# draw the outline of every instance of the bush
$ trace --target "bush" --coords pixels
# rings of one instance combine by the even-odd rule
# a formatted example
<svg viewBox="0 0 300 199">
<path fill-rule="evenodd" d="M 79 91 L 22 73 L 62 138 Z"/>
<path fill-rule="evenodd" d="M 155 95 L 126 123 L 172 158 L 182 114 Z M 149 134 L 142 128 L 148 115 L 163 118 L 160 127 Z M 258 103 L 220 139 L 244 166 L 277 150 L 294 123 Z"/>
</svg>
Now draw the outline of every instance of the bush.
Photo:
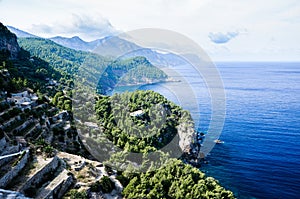
<svg viewBox="0 0 300 199">
<path fill-rule="evenodd" d="M 167 164 L 160 168 L 154 171 L 150 171 L 143 173 L 138 176 L 132 178 L 127 186 L 123 190 L 123 194 L 125 198 L 176 198 L 180 199 L 191 198 L 201 198 L 232 199 L 235 197 L 231 191 L 226 190 L 222 187 L 219 184 L 214 178 L 208 177 L 197 169 L 185 164 L 179 160 L 171 159 Z"/>
<path fill-rule="evenodd" d="M 84 191 L 79 192 L 78 190 L 74 189 L 72 189 L 72 191 L 71 189 L 67 195 L 68 197 L 69 195 L 71 199 L 87 199 L 88 197 L 87 193 Z"/>
<path fill-rule="evenodd" d="M 90 191 L 93 192 L 99 192 L 101 190 L 101 186 L 99 181 L 97 181 L 93 183 L 90 187 Z"/>
<path fill-rule="evenodd" d="M 104 176 L 100 179 L 100 183 L 99 181 L 101 188 L 101 189 L 103 192 L 104 193 L 110 193 L 115 187 L 115 185 L 108 176 Z"/>
<path fill-rule="evenodd" d="M 122 175 L 118 175 L 116 178 L 124 187 L 127 186 L 130 180 L 128 178 L 121 174 Z"/>
</svg>

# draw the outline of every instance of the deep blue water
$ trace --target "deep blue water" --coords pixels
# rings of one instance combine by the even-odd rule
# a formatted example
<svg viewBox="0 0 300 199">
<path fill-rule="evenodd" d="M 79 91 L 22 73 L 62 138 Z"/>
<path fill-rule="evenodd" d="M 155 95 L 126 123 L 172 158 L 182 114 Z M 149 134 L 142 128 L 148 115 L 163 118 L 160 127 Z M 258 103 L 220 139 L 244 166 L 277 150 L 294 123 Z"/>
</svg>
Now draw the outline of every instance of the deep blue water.
<svg viewBox="0 0 300 199">
<path fill-rule="evenodd" d="M 222 77 L 226 93 L 226 118 L 223 130 L 220 139 L 225 140 L 224 144 L 216 145 L 207 157 L 208 163 L 201 168 L 208 176 L 213 176 L 225 187 L 232 190 L 238 198 L 300 198 L 300 63 L 217 63 L 216 65 Z M 185 108 L 190 110 L 193 115 L 197 114 L 201 115 L 199 130 L 206 131 L 209 124 L 211 111 L 209 94 L 203 90 L 204 86 L 203 80 L 194 78 L 191 71 L 190 78 L 190 83 L 198 93 L 197 98 L 199 103 L 200 111 L 188 104 L 180 104 Z M 161 93 L 173 101 L 178 102 L 175 95 L 167 90 L 163 84 L 156 84 L 142 87 L 142 89 L 149 89 L 157 91 Z M 190 74 L 186 70 L 185 75 Z M 180 70 L 184 70 L 183 66 Z"/>
</svg>

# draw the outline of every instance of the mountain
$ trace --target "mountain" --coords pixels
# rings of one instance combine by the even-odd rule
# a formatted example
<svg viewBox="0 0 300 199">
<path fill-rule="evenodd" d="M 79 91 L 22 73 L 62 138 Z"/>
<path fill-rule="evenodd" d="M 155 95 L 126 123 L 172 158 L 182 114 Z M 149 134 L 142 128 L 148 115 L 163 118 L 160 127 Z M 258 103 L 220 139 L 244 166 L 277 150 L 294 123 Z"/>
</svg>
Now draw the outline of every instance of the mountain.
<svg viewBox="0 0 300 199">
<path fill-rule="evenodd" d="M 61 74 L 67 79 L 70 79 L 78 74 L 96 87 L 99 93 L 106 93 L 114 88 L 117 84 L 121 85 L 155 83 L 166 80 L 168 76 L 162 71 L 154 66 L 144 57 L 139 56 L 129 57 L 125 59 L 111 59 L 100 55 L 96 53 L 74 50 L 58 44 L 48 39 L 36 38 L 19 38 L 18 41 L 23 48 L 31 53 L 31 55 L 41 58 L 48 62 L 50 66 Z M 74 40 L 80 41 L 76 36 Z"/>
<path fill-rule="evenodd" d="M 147 58 L 151 63 L 157 66 L 174 66 L 186 64 L 184 60 L 178 56 L 172 53 L 161 53 L 148 48 L 145 48 L 137 45 L 124 39 L 120 38 L 116 36 L 108 36 L 103 38 L 88 42 L 84 40 L 77 36 L 69 38 L 68 37 L 57 36 L 48 39 L 52 41 L 63 46 L 71 49 L 97 53 L 103 56 L 116 57 L 125 57 L 127 58 L 135 56 L 143 56 Z M 39 38 L 32 34 L 13 27 L 12 26 L 8 26 L 10 30 L 14 33 L 20 38 L 26 38 L 30 37 Z"/>
<path fill-rule="evenodd" d="M 110 36 L 100 39 L 89 42 L 83 40 L 77 36 L 70 38 L 62 37 L 58 36 L 58 37 L 49 38 L 54 42 L 66 47 L 77 50 L 87 51 L 91 51 L 95 53 L 103 56 L 119 58 L 128 58 L 132 57 L 141 56 L 145 57 L 153 64 L 159 67 L 168 65 L 173 66 L 187 64 L 184 60 L 178 56 L 172 53 L 161 53 L 151 49 L 142 47 L 119 37 L 115 36 Z"/>
<path fill-rule="evenodd" d="M 16 35 L 12 33 L 0 22 L 0 51 L 7 53 L 8 56 L 13 59 L 17 58 L 18 55 L 20 51 L 20 48 L 18 44 Z"/>
<path fill-rule="evenodd" d="M 143 48 L 133 43 L 126 40 L 120 38 L 116 36 L 109 36 L 102 39 L 96 40 L 91 42 L 91 44 L 95 46 L 94 52 L 98 54 L 100 54 L 104 56 L 118 57 L 133 51 Z"/>
<path fill-rule="evenodd" d="M 90 120 L 95 122 L 95 117 L 84 117 L 86 112 L 95 111 L 87 92 L 84 87 L 73 92 L 72 72 L 76 72 L 76 67 L 82 64 L 88 66 L 83 70 L 93 75 L 103 69 L 107 69 L 105 76 L 114 75 L 118 77 L 124 70 L 141 69 L 136 72 L 143 72 L 146 68 L 153 67 L 145 57 L 137 57 L 127 60 L 120 60 L 112 61 L 107 58 L 91 53 L 69 49 L 49 40 L 40 38 L 18 38 L 0 23 L 0 92 L 1 101 L 0 106 L 0 188 L 0 198 L 95 198 L 163 198 L 183 198 L 187 195 L 191 198 L 234 198 L 233 193 L 220 186 L 215 179 L 208 177 L 198 169 L 186 164 L 183 156 L 181 160 L 171 159 L 162 150 L 157 154 L 161 163 L 167 162 L 154 170 L 159 164 L 153 164 L 149 161 L 158 161 L 153 154 L 171 139 L 176 148 L 181 147 L 185 154 L 190 142 L 184 142 L 182 146 L 180 141 L 193 140 L 189 133 L 194 133 L 193 122 L 188 112 L 182 109 L 159 94 L 152 91 L 137 91 L 120 95 L 116 94 L 112 97 L 100 95 L 96 99 L 96 113 L 99 121 L 104 121 L 98 128 L 93 128 L 85 122 L 81 126 L 81 121 Z M 112 154 L 110 161 L 122 164 L 128 162 L 133 162 L 123 170 L 114 170 L 122 167 L 113 167 L 108 163 L 95 161 L 85 148 L 77 130 L 83 126 L 82 136 L 88 135 L 101 138 L 100 128 L 107 134 L 105 139 L 90 139 L 89 143 L 95 141 L 97 145 L 93 145 L 93 152 L 100 151 L 101 157 Z M 135 162 L 141 161 L 126 155 L 130 151 L 139 151 L 138 156 L 142 160 L 141 169 L 151 167 L 143 173 L 135 172 Z M 21 99 L 21 94 L 27 105 L 28 100 L 38 99 L 27 108 L 20 108 L 24 102 L 20 106 L 16 104 L 20 100 L 8 102 L 12 99 Z M 122 151 L 113 151 L 110 147 L 107 151 L 105 140 L 110 140 L 114 145 L 122 147 Z M 86 104 L 73 98 L 79 92 L 87 99 Z M 83 119 L 75 126 L 73 114 L 77 112 Z M 73 102 L 79 101 L 79 110 L 72 109 Z M 157 127 L 161 122 L 164 117 L 166 120 L 161 131 Z M 144 114 L 140 116 L 132 116 L 136 109 Z M 91 76 L 86 76 L 82 79 L 90 82 Z M 52 78 L 58 80 L 56 84 L 50 84 Z M 136 134 L 128 134 L 132 130 L 141 134 Z M 148 135 L 148 129 L 156 133 Z M 157 70 L 155 75 L 162 74 Z M 59 80 L 60 74 L 65 76 Z M 14 56 L 11 60 L 7 55 Z M 195 151 L 188 147 L 190 152 Z M 26 92 L 16 93 L 25 90 Z"/>
<path fill-rule="evenodd" d="M 118 37 L 110 36 L 100 39 L 95 40 L 90 42 L 87 42 L 81 39 L 80 37 L 76 36 L 69 38 L 60 36 L 56 36 L 56 37 L 49 38 L 50 40 L 55 42 L 56 43 L 71 49 L 86 51 L 92 51 L 102 55 L 103 56 L 111 56 L 115 57 L 115 55 L 124 54 L 124 53 L 130 51 L 128 52 L 142 48 L 135 44 L 127 41 Z"/>
<path fill-rule="evenodd" d="M 13 92 L 20 91 L 26 87 L 35 90 L 40 89 L 46 83 L 45 79 L 51 77 L 55 79 L 60 77 L 61 75 L 58 71 L 54 70 L 48 63 L 41 59 L 37 57 L 31 56 L 30 53 L 19 46 L 16 35 L 12 33 L 0 22 L 0 91 Z"/>
<path fill-rule="evenodd" d="M 48 38 L 52 41 L 63 46 L 73 49 L 78 50 L 86 51 L 90 51 L 95 48 L 94 47 L 90 42 L 87 42 L 81 39 L 80 37 L 76 36 L 70 38 L 59 36 L 55 36 L 57 37 Z"/>
<path fill-rule="evenodd" d="M 32 34 L 16 28 L 12 26 L 7 26 L 7 27 L 12 33 L 17 34 L 15 35 L 19 38 L 24 38 L 24 37 L 26 38 L 31 37 L 38 38 L 38 36 Z"/>
</svg>

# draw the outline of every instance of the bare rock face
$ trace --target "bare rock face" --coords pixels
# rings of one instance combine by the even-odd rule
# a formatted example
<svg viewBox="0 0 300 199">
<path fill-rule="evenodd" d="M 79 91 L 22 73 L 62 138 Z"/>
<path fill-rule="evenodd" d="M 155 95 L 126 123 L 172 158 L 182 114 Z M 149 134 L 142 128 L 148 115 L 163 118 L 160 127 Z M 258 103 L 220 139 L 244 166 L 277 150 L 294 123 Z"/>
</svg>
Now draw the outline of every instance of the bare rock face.
<svg viewBox="0 0 300 199">
<path fill-rule="evenodd" d="M 195 129 L 194 130 L 194 125 L 192 121 L 187 121 L 185 122 L 181 122 L 177 127 L 179 138 L 179 145 L 182 151 L 182 154 L 181 159 L 185 162 L 195 166 L 199 166 L 200 164 L 201 159 L 200 154 L 200 146 L 197 144 L 196 139 L 196 135 L 197 133 Z"/>
<path fill-rule="evenodd" d="M 187 122 L 181 122 L 177 127 L 178 132 L 180 140 L 179 141 L 179 145 L 181 149 L 183 152 L 187 152 L 192 144 L 194 139 L 195 131 L 192 124 Z"/>
<path fill-rule="evenodd" d="M 0 189 L 0 199 L 10 198 L 13 199 L 29 199 L 31 198 L 26 197 L 22 194 L 18 192 L 8 190 Z"/>
<path fill-rule="evenodd" d="M 18 44 L 16 35 L 12 33 L 0 22 L 0 51 L 9 53 L 8 54 L 9 58 L 13 59 L 17 58 L 18 55 L 20 51 L 20 48 Z"/>
</svg>

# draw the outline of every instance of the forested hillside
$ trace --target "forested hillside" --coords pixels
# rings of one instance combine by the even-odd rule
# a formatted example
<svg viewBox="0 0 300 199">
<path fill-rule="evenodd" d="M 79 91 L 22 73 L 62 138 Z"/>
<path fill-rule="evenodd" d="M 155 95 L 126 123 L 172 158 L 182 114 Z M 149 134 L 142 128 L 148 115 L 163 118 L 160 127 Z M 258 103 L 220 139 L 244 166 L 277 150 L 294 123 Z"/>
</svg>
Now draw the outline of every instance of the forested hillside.
<svg viewBox="0 0 300 199">
<path fill-rule="evenodd" d="M 135 57 L 123 60 L 113 60 L 91 53 L 72 50 L 45 39 L 35 38 L 19 39 L 21 44 L 20 48 L 14 35 L 8 31 L 0 22 L 0 116 L 0 134 L 1 148 L 0 152 L 1 160 L 0 173 L 1 191 L 12 190 L 17 194 L 21 193 L 30 198 L 44 198 L 46 194 L 50 198 L 85 198 L 104 197 L 147 198 L 216 198 L 221 199 L 234 198 L 232 192 L 226 190 L 217 183 L 213 178 L 207 177 L 197 169 L 177 159 L 171 158 L 176 153 L 182 154 L 185 150 L 179 143 L 184 135 L 188 138 L 184 146 L 188 146 L 192 143 L 195 132 L 193 122 L 189 112 L 169 101 L 163 96 L 153 91 L 138 91 L 110 96 L 100 95 L 112 89 L 117 85 L 141 84 L 165 80 L 167 76 L 161 70 L 156 68 L 145 57 Z M 75 98 L 74 85 L 78 79 L 80 93 L 85 100 L 86 104 Z M 90 96 L 87 86 L 96 85 L 99 93 Z M 74 110 L 72 101 L 77 101 L 80 105 Z M 163 147 L 171 143 L 172 147 L 164 152 Z M 136 173 L 137 169 L 132 166 L 134 165 L 146 173 Z M 95 113 L 96 117 L 84 114 L 91 111 Z M 14 176 L 3 182 L 12 172 Z M 17 156 L 7 160 L 15 152 Z M 102 157 L 93 156 L 95 151 Z M 131 157 L 132 153 L 136 155 L 137 159 Z M 85 147 L 93 148 L 88 152 Z M 19 99 L 28 100 L 18 102 Z M 88 139 L 82 140 L 86 135 Z M 102 158 L 107 160 L 99 162 Z M 85 140 L 88 145 L 84 145 Z"/>
<path fill-rule="evenodd" d="M 174 158 L 168 159 L 176 151 L 181 150 L 173 147 L 171 151 L 160 151 L 159 158 L 155 159 L 151 159 L 151 153 L 159 150 L 170 143 L 174 138 L 176 147 L 179 147 L 178 141 L 173 137 L 177 134 L 186 134 L 187 137 L 190 131 L 179 132 L 177 128 L 180 123 L 188 126 L 187 128 L 194 128 L 192 119 L 189 113 L 173 103 L 169 101 L 161 95 L 152 91 L 136 91 L 120 94 L 116 94 L 110 97 L 100 96 L 96 104 L 96 112 L 98 121 L 103 133 L 113 144 L 121 149 L 121 152 L 113 151 L 112 157 L 109 161 L 114 165 L 123 164 L 126 165 L 125 161 L 137 161 L 136 157 L 131 159 L 129 152 L 139 153 L 142 154 L 142 159 L 132 165 L 140 164 L 141 168 L 145 169 L 146 173 L 136 174 L 129 174 L 132 168 L 131 166 L 127 166 L 124 172 L 120 172 L 117 178 L 125 185 L 123 193 L 126 198 L 224 198 L 234 198 L 233 193 L 222 188 L 215 179 L 206 176 L 197 169 Z M 155 169 L 154 165 L 157 164 L 157 160 L 162 164 Z M 189 145 L 194 141 L 192 136 Z M 97 143 L 101 146 L 101 141 Z"/>
<path fill-rule="evenodd" d="M 45 61 L 35 56 L 31 56 L 29 52 L 19 47 L 19 45 L 17 42 L 17 38 L 4 26 L 0 22 L 0 51 L 0 80 L 1 90 L 9 92 L 15 92 L 25 87 L 32 88 L 35 92 L 43 86 L 46 82 L 45 78 L 53 78 L 57 79 L 61 77 L 60 72 L 56 71 Z"/>
<path fill-rule="evenodd" d="M 37 56 L 47 61 L 53 69 L 61 73 L 63 79 L 77 78 L 81 79 L 83 74 L 85 80 L 92 81 L 92 83 L 97 85 L 98 93 L 104 93 L 113 89 L 117 84 L 121 85 L 144 84 L 162 81 L 166 80 L 167 76 L 164 72 L 152 65 L 148 60 L 143 57 L 135 57 L 122 60 L 113 60 L 93 53 L 73 50 L 59 45 L 52 41 L 46 39 L 36 38 L 18 38 L 20 46 L 29 51 L 33 55 Z M 84 74 L 80 73 L 84 70 Z"/>
<path fill-rule="evenodd" d="M 169 199 L 173 198 L 180 199 L 208 199 L 212 198 L 217 199 L 233 199 L 234 197 L 232 192 L 225 189 L 219 185 L 218 181 L 211 177 L 206 177 L 204 173 L 201 172 L 197 169 L 185 164 L 179 160 L 171 159 L 164 166 L 157 170 L 144 173 L 138 176 L 133 177 L 123 191 L 124 196 L 127 198 L 152 198 Z"/>
</svg>

